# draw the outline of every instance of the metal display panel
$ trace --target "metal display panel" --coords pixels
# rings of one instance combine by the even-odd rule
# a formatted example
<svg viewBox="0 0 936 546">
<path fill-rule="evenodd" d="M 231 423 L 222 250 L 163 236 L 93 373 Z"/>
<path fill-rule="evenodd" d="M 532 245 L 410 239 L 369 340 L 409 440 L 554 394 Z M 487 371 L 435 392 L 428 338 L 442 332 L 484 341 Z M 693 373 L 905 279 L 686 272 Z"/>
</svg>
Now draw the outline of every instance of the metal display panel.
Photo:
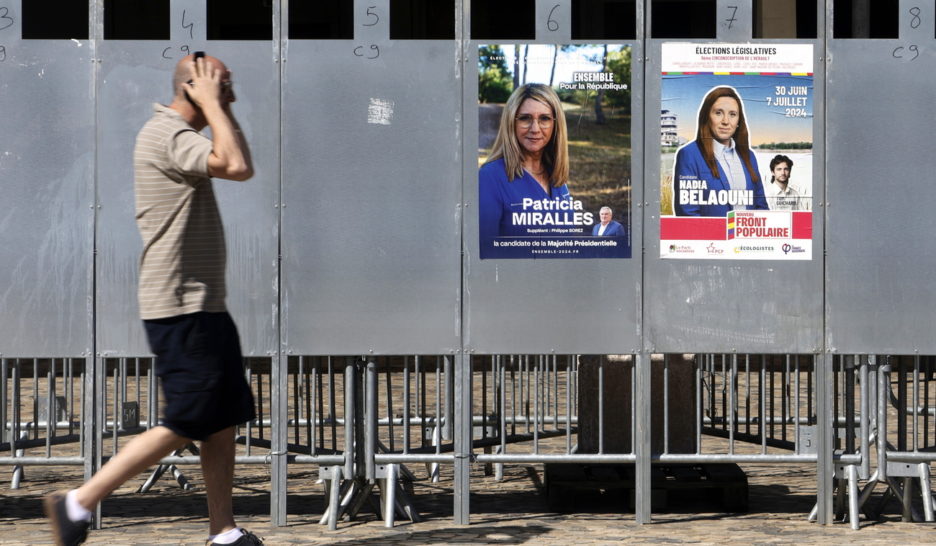
<svg viewBox="0 0 936 546">
<path fill-rule="evenodd" d="M 461 89 L 455 40 L 389 40 L 389 1 L 354 2 L 354 40 L 286 40 L 283 73 L 283 138 L 282 283 L 283 348 L 291 354 L 437 354 L 453 352 L 460 346 L 460 211 L 459 154 Z"/>
<path fill-rule="evenodd" d="M 206 3 L 201 0 L 172 1 L 170 15 L 170 40 L 99 40 L 98 113 L 98 249 L 97 282 L 98 352 L 106 356 L 133 356 L 150 354 L 138 312 L 137 291 L 138 268 L 142 243 L 134 218 L 133 151 L 137 133 L 153 113 L 153 103 L 168 104 L 172 98 L 172 76 L 177 61 L 188 53 L 201 50 L 224 61 L 231 70 L 237 100 L 232 108 L 251 148 L 256 175 L 245 183 L 214 178 L 213 183 L 225 230 L 227 250 L 227 306 L 237 324 L 244 356 L 270 356 L 277 348 L 277 271 L 279 168 L 278 136 L 279 132 L 278 75 L 275 41 L 206 41 Z"/>
<path fill-rule="evenodd" d="M 0 146 L 0 176 L 4 189 L 4 205 L 0 215 L 0 332 L 0 353 L 4 357 L 73 357 L 91 354 L 91 292 L 92 280 L 94 137 L 92 47 L 88 39 L 21 40 L 22 13 L 19 1 L 0 1 L 0 107 L 4 137 Z"/>
<path fill-rule="evenodd" d="M 902 0 L 899 5 L 899 39 L 829 39 L 827 118 L 836 122 L 827 131 L 828 152 L 827 173 L 828 184 L 827 329 L 829 351 L 857 353 L 935 353 L 936 345 L 932 327 L 936 298 L 931 277 L 936 251 L 936 241 L 931 235 L 933 221 L 927 197 L 933 170 L 931 137 L 934 120 L 928 109 L 932 93 L 933 70 L 936 65 L 933 2 Z M 870 82 L 890 82 L 886 85 L 875 85 Z"/>
<path fill-rule="evenodd" d="M 536 40 L 482 39 L 471 37 L 465 47 L 463 178 L 465 202 L 464 261 L 464 318 L 465 346 L 467 351 L 482 354 L 526 353 L 613 354 L 638 352 L 642 257 L 640 247 L 643 228 L 641 212 L 643 159 L 638 150 L 643 139 L 643 89 L 642 4 L 638 2 L 636 40 L 605 39 L 571 40 L 572 0 L 543 0 L 536 3 L 535 22 Z M 479 46 L 489 44 L 596 44 L 600 42 L 630 47 L 631 71 L 631 102 L 629 179 L 620 180 L 620 188 L 630 186 L 629 235 L 631 257 L 625 258 L 482 259 L 479 210 L 481 199 L 479 185 Z M 576 198 L 575 166 L 573 158 L 570 162 L 569 192 Z"/>
<path fill-rule="evenodd" d="M 700 39 L 649 39 L 646 83 L 647 127 L 645 145 L 647 192 L 651 199 L 646 207 L 644 319 L 645 349 L 650 352 L 813 353 L 822 349 L 823 267 L 823 186 L 824 81 L 822 37 L 824 9 L 818 6 L 818 39 L 752 39 L 752 1 L 719 0 L 716 7 L 717 40 L 706 45 L 726 43 L 768 47 L 772 44 L 813 44 L 812 191 L 812 259 L 791 261 L 774 259 L 716 260 L 703 256 L 690 260 L 661 258 L 661 222 L 662 178 L 672 167 L 672 159 L 664 166 L 662 156 L 660 108 L 652 105 L 666 104 L 661 93 L 663 44 L 674 42 L 707 42 Z M 759 166 L 762 173 L 768 172 L 768 164 Z"/>
</svg>

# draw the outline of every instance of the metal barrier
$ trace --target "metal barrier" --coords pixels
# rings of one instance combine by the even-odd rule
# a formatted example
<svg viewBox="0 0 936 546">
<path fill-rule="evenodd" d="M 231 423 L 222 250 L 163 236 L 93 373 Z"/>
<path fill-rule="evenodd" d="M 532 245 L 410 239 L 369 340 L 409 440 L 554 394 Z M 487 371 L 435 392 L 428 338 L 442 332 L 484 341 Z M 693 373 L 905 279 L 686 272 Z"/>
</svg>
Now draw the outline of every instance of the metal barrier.
<svg viewBox="0 0 936 546">
<path fill-rule="evenodd" d="M 84 411 L 87 406 L 86 389 L 86 359 L 10 359 L 2 358 L 0 362 L 0 453 L 9 453 L 0 457 L 0 465 L 14 465 L 10 488 L 19 488 L 24 477 L 25 467 L 29 465 L 86 465 L 86 452 Z"/>
<path fill-rule="evenodd" d="M 932 492 L 930 465 L 936 462 L 936 430 L 931 429 L 936 422 L 936 376 L 936 362 L 932 356 L 878 356 L 877 396 L 873 399 L 876 403 L 877 443 L 877 457 L 878 467 L 861 493 L 858 503 L 873 515 L 881 512 L 885 503 L 895 497 L 902 505 L 902 520 L 934 522 L 934 509 L 936 502 Z M 865 505 L 878 483 L 885 484 L 886 492 L 877 510 Z M 914 504 L 915 491 L 919 493 L 923 514 Z"/>
<path fill-rule="evenodd" d="M 636 464 L 638 420 L 650 417 L 650 460 L 654 465 L 757 464 L 820 464 L 817 438 L 819 422 L 829 420 L 834 431 L 834 509 L 858 528 L 859 508 L 874 514 L 866 504 L 878 482 L 889 488 L 881 504 L 894 495 L 903 503 L 905 519 L 934 519 L 929 464 L 936 459 L 934 358 L 930 357 L 884 357 L 836 356 L 833 360 L 831 414 L 819 414 L 817 375 L 823 359 L 812 355 L 699 354 L 651 359 L 651 388 L 657 403 L 642 416 L 636 402 L 637 369 L 633 355 L 610 357 L 567 355 L 496 355 L 472 357 L 471 459 L 499 479 L 505 464 Z M 415 476 L 405 465 L 426 463 L 426 479 L 438 480 L 441 465 L 455 465 L 455 359 L 450 356 L 404 357 L 290 357 L 288 373 L 287 465 L 318 464 L 330 503 L 321 520 L 334 528 L 342 516 L 353 518 L 378 483 L 383 500 L 383 520 L 390 527 L 397 516 L 419 521 L 418 502 L 403 484 Z M 3 451 L 10 452 L 0 463 L 14 466 L 12 487 L 18 487 L 29 465 L 84 465 L 86 460 L 79 409 L 86 404 L 84 360 L 1 359 Z M 158 409 L 158 385 L 148 358 L 102 359 L 106 379 L 99 394 L 105 413 L 98 431 L 102 440 L 95 452 L 114 454 L 124 437 L 154 425 Z M 270 381 L 270 359 L 246 358 L 246 372 L 257 398 L 258 419 L 244 426 L 236 441 L 243 445 L 237 464 L 270 464 L 273 456 L 271 432 L 274 389 Z M 144 491 L 165 472 L 170 471 L 184 488 L 188 481 L 177 467 L 197 463 L 199 458 L 178 453 L 166 458 L 140 489 Z M 634 481 L 635 502 L 651 503 L 650 490 Z M 917 485 L 922 496 L 922 516 L 912 502 Z M 468 496 L 468 488 L 461 485 L 455 496 Z M 858 480 L 869 481 L 859 493 Z"/>
</svg>

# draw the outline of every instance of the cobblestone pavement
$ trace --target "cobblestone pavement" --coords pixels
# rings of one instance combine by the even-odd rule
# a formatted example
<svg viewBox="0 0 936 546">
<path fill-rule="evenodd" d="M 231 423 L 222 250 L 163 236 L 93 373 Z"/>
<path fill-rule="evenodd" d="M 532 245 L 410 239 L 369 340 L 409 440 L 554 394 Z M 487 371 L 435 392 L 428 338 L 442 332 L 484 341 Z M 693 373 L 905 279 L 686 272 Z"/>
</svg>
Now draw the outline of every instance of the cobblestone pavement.
<svg viewBox="0 0 936 546">
<path fill-rule="evenodd" d="M 600 497 L 577 504 L 574 514 L 551 513 L 542 492 L 542 467 L 507 466 L 503 482 L 483 474 L 483 467 L 476 464 L 472 478 L 471 525 L 455 526 L 452 517 L 452 477 L 444 475 L 439 483 L 428 482 L 424 468 L 416 466 L 415 502 L 425 521 L 415 523 L 400 521 L 389 530 L 367 506 L 355 521 L 340 521 L 337 532 L 317 523 L 324 508 L 324 487 L 316 482 L 317 474 L 312 467 L 291 467 L 288 524 L 282 528 L 271 526 L 269 516 L 269 480 L 264 467 L 240 467 L 236 481 L 235 508 L 240 523 L 264 538 L 267 544 L 561 544 L 651 543 L 840 544 L 859 542 L 866 544 L 931 544 L 936 542 L 936 526 L 930 523 L 901 523 L 897 504 L 891 501 L 877 520 L 862 519 L 862 528 L 856 532 L 843 522 L 822 526 L 805 520 L 815 500 L 815 470 L 808 466 L 746 466 L 750 491 L 750 510 L 742 514 L 721 513 L 719 500 L 696 494 L 671 495 L 668 508 L 655 511 L 652 524 L 638 525 L 624 501 Z M 130 482 L 104 503 L 104 528 L 91 532 L 89 544 L 201 544 L 206 536 L 207 520 L 200 473 L 195 467 L 183 469 L 196 488 L 185 492 L 166 476 L 148 494 L 135 493 L 144 477 Z M 80 470 L 75 467 L 29 467 L 20 490 L 0 489 L 0 544 L 49 544 L 52 540 L 40 509 L 43 494 L 80 483 Z M 880 485 L 871 500 L 872 506 L 880 504 L 884 489 Z M 9 468 L 4 468 L 5 480 L 9 479 Z"/>
</svg>

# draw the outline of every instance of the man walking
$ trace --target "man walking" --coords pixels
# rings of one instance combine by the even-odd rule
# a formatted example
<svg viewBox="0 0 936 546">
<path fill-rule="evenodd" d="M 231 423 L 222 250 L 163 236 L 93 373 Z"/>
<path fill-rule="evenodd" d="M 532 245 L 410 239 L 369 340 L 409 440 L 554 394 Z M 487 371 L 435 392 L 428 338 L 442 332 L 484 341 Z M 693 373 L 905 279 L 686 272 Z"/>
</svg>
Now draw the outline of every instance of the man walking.
<svg viewBox="0 0 936 546">
<path fill-rule="evenodd" d="M 164 392 L 165 404 L 163 422 L 133 439 L 79 489 L 47 495 L 45 505 L 57 545 L 79 544 L 85 540 L 93 508 L 123 483 L 192 440 L 201 440 L 201 458 L 209 511 L 209 544 L 261 545 L 259 538 L 235 525 L 232 507 L 235 426 L 254 418 L 254 400 L 244 376 L 238 334 L 225 306 L 225 249 L 223 228 L 213 191 L 211 177 L 243 181 L 254 175 L 249 148 L 230 109 L 235 100 L 229 71 L 221 61 L 198 52 L 179 61 L 173 78 L 174 98 L 169 106 L 154 105 L 154 114 L 138 135 L 134 155 L 136 218 L 143 242 L 138 295 L 141 315 Z M 207 126 L 211 128 L 211 140 L 198 132 Z"/>
</svg>

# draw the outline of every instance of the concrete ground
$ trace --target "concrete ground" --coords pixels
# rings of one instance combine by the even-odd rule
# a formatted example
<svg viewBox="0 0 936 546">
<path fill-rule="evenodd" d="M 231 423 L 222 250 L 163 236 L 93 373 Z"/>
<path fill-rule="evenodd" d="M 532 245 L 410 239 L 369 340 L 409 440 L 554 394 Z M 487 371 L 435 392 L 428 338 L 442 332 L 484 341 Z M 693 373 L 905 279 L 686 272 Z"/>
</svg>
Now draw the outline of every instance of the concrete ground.
<svg viewBox="0 0 936 546">
<path fill-rule="evenodd" d="M 400 521 L 388 529 L 367 506 L 355 521 L 341 521 L 335 532 L 317 523 L 324 509 L 324 487 L 318 482 L 315 467 L 292 466 L 289 473 L 288 522 L 284 527 L 272 527 L 269 516 L 269 477 L 265 466 L 238 467 L 235 491 L 235 509 L 241 524 L 265 539 L 267 544 L 580 544 L 630 543 L 759 544 L 936 544 L 936 525 L 900 521 L 899 506 L 893 500 L 887 503 L 881 516 L 870 520 L 862 516 L 861 530 L 853 531 L 846 522 L 823 525 L 807 522 L 807 515 L 815 501 L 815 472 L 810 466 L 747 466 L 750 507 L 746 513 L 723 513 L 718 498 L 692 493 L 670 495 L 668 508 L 656 510 L 651 524 L 638 525 L 626 502 L 606 495 L 577 501 L 574 513 L 551 513 L 542 489 L 543 467 L 507 466 L 503 482 L 483 474 L 483 465 L 475 465 L 472 478 L 471 523 L 467 526 L 455 525 L 452 518 L 452 480 L 444 473 L 437 484 L 427 480 L 424 466 L 411 467 L 416 476 L 414 501 L 425 521 L 415 523 Z M 200 473 L 194 466 L 183 469 L 196 488 L 183 492 L 170 477 L 163 477 L 148 494 L 135 493 L 145 477 L 130 482 L 104 503 L 104 528 L 91 532 L 89 544 L 201 544 L 206 537 L 207 519 Z M 28 467 L 20 490 L 0 489 L 0 544 L 49 544 L 52 539 L 40 509 L 43 494 L 80 483 L 80 470 L 75 467 Z M 883 486 L 879 485 L 870 503 L 878 507 L 883 495 Z"/>
</svg>

